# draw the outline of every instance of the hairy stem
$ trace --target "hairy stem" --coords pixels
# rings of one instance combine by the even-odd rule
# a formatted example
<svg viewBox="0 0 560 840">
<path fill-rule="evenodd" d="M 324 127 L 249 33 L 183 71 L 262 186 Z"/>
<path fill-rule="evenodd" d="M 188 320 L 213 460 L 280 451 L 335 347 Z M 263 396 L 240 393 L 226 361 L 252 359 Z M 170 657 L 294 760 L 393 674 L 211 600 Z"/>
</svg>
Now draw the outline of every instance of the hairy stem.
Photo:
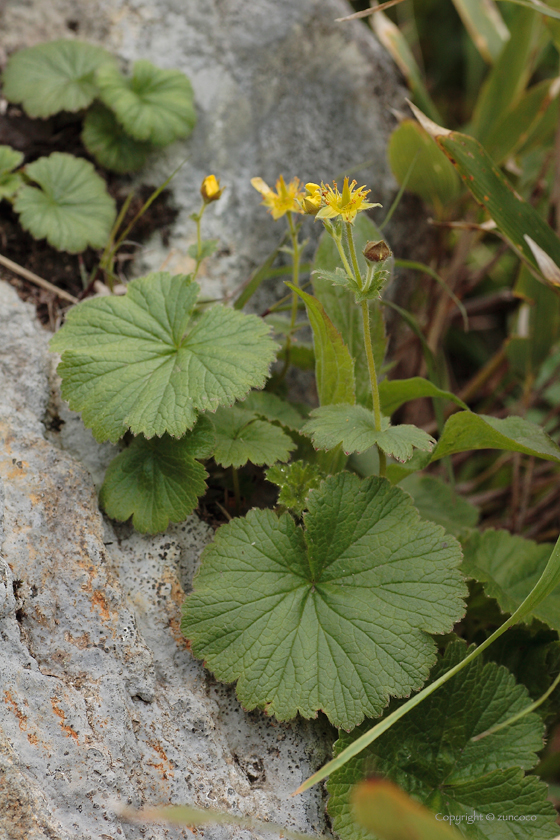
<svg viewBox="0 0 560 840">
<path fill-rule="evenodd" d="M 363 300 L 361 304 L 365 347 L 368 365 L 373 402 L 373 407 L 375 427 L 376 431 L 381 431 L 381 410 L 378 383 L 372 345 L 370 327 L 369 309 L 367 300 Z M 386 472 L 386 459 L 385 454 L 378 445 L 378 449 L 380 468 L 380 475 L 384 476 Z"/>
<path fill-rule="evenodd" d="M 287 217 L 292 248 L 292 258 L 293 262 L 292 273 L 292 281 L 293 285 L 299 288 L 300 253 L 300 247 L 298 239 L 298 232 L 295 226 L 292 213 L 288 210 Z M 295 326 L 298 308 L 298 297 L 296 293 L 292 291 L 290 329 L 286 340 L 284 364 L 277 381 L 281 382 L 286 375 L 290 362 L 292 336 Z"/>
<path fill-rule="evenodd" d="M 348 222 L 346 224 L 346 230 L 348 246 L 354 272 L 355 278 L 361 288 L 363 288 L 361 273 L 357 258 L 353 235 L 352 223 Z"/>
</svg>

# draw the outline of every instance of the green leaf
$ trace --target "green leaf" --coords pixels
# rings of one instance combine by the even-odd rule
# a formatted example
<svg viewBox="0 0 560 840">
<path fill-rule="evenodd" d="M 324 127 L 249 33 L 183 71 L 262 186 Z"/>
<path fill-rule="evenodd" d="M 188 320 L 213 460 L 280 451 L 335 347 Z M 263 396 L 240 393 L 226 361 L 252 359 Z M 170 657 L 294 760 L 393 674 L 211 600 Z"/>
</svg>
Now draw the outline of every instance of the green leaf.
<svg viewBox="0 0 560 840">
<path fill-rule="evenodd" d="M 214 543 L 205 549 L 193 592 L 185 601 L 182 628 L 195 653 L 222 682 L 237 681 L 237 694 L 245 709 L 263 708 L 283 721 L 299 713 L 309 719 L 321 708 L 335 725 L 349 728 L 358 724 L 365 714 L 379 715 L 391 694 L 403 696 L 423 683 L 434 655 L 434 643 L 427 633 L 447 632 L 463 613 L 464 586 L 455 568 L 461 558 L 458 543 L 437 526 L 420 520 L 409 496 L 377 476 L 363 481 L 354 475 L 343 473 L 327 479 L 310 495 L 302 529 L 287 512 L 278 517 L 270 510 L 251 510 L 245 519 L 236 519 L 219 529 Z"/>
<path fill-rule="evenodd" d="M 490 597 L 496 599 L 503 612 L 513 613 L 520 605 L 536 583 L 545 568 L 553 546 L 547 543 L 538 544 L 530 540 L 515 536 L 504 530 L 487 530 L 480 534 L 475 534 L 466 542 L 463 570 L 466 575 L 483 583 L 486 594 Z M 535 617 L 555 630 L 560 631 L 560 585 L 528 613 L 525 620 L 529 622 Z"/>
<path fill-rule="evenodd" d="M 328 316 L 322 304 L 314 297 L 302 291 L 290 283 L 285 284 L 304 301 L 313 332 L 316 372 L 317 391 L 321 405 L 327 405 L 346 402 L 351 403 L 355 402 L 354 362 L 340 334 Z"/>
<path fill-rule="evenodd" d="M 38 187 L 26 185 L 19 189 L 14 204 L 15 211 L 19 214 L 21 226 L 37 239 L 46 238 L 49 244 L 56 249 L 72 253 L 79 253 L 88 247 L 101 248 L 106 245 L 116 216 L 116 207 L 113 198 L 108 194 L 105 183 L 89 161 L 64 153 L 54 152 L 50 156 L 41 158 L 26 166 L 25 173 L 28 178 L 37 183 Z"/>
<path fill-rule="evenodd" d="M 420 805 L 397 786 L 386 780 L 376 778 L 358 783 L 350 793 L 352 818 L 364 828 L 381 840 L 455 840 L 462 840 L 463 836 L 448 822 L 437 820 L 432 812 Z"/>
<path fill-rule="evenodd" d="M 497 7 L 491 0 L 453 0 L 454 5 L 480 54 L 489 63 L 493 63 L 499 56 L 510 35 Z"/>
<path fill-rule="evenodd" d="M 133 526 L 142 533 L 154 533 L 165 531 L 170 521 L 181 522 L 196 508 L 198 498 L 206 491 L 205 479 L 207 474 L 204 468 L 195 458 L 209 458 L 214 446 L 214 436 L 211 422 L 202 416 L 194 429 L 179 440 L 166 436 L 149 440 L 141 436 L 134 439 L 130 446 L 118 455 L 108 467 L 100 493 L 100 503 L 109 517 L 124 522 L 132 516 Z"/>
<path fill-rule="evenodd" d="M 462 191 L 461 183 L 452 165 L 445 155 L 432 141 L 430 137 L 414 120 L 404 120 L 391 134 L 388 150 L 388 156 L 391 169 L 398 183 L 403 183 L 415 158 L 414 167 L 408 178 L 407 189 L 439 209 L 455 199 Z"/>
<path fill-rule="evenodd" d="M 376 445 L 399 461 L 406 461 L 412 457 L 414 447 L 430 452 L 436 441 L 429 435 L 414 425 L 400 425 L 391 427 L 388 418 L 382 417 L 382 431 L 376 431 L 374 414 L 363 406 L 343 404 L 331 406 L 323 406 L 311 412 L 309 420 L 302 429 L 303 433 L 311 436 L 314 446 L 321 449 L 330 450 L 340 443 L 347 456 L 352 452 L 360 453 Z"/>
<path fill-rule="evenodd" d="M 428 380 L 422 377 L 414 377 L 409 379 L 391 380 L 385 379 L 379 383 L 379 393 L 382 412 L 388 416 L 392 414 L 405 403 L 412 400 L 425 397 L 440 397 L 451 401 L 465 409 L 469 409 L 467 405 L 452 393 L 441 389 Z"/>
<path fill-rule="evenodd" d="M 504 668 L 478 659 L 470 664 L 360 754 L 331 775 L 328 785 L 330 796 L 328 806 L 335 830 L 343 840 L 371 840 L 372 835 L 355 825 L 351 816 L 350 799 L 352 786 L 370 772 L 372 768 L 398 785 L 439 816 L 455 816 L 462 831 L 473 840 L 550 840 L 555 836 L 555 812 L 547 798 L 547 787 L 535 776 L 524 776 L 524 772 L 536 764 L 538 751 L 542 749 L 543 725 L 537 714 L 529 714 L 506 729 L 475 742 L 470 739 L 527 707 L 530 701 L 525 688 L 516 684 L 512 675 Z M 450 645 L 431 675 L 433 681 L 463 659 L 467 651 L 463 643 L 457 642 Z M 335 756 L 355 740 L 368 728 L 366 724 L 349 734 L 341 733 L 335 748 Z M 497 816 L 510 814 L 537 818 L 518 821 L 500 821 Z"/>
<path fill-rule="evenodd" d="M 243 404 L 228 408 L 221 408 L 217 410 L 214 420 L 216 435 L 216 445 L 214 455 L 216 462 L 224 467 L 241 467 L 249 461 L 255 465 L 271 464 L 289 459 L 289 452 L 297 447 L 292 439 L 277 426 L 267 421 L 259 420 L 256 414 L 244 409 Z"/>
<path fill-rule="evenodd" d="M 241 407 L 254 413 L 272 422 L 276 421 L 290 430 L 300 430 L 304 423 L 304 419 L 299 412 L 292 404 L 272 393 L 264 391 L 251 391 L 245 399 Z"/>
<path fill-rule="evenodd" d="M 20 152 L 7 145 L 0 145 L 0 199 L 10 197 L 16 192 L 23 182 L 21 175 L 18 173 L 13 173 L 13 170 L 19 167 L 22 163 L 24 159 L 24 155 Z"/>
<path fill-rule="evenodd" d="M 493 128 L 511 106 L 518 100 L 525 89 L 534 67 L 538 37 L 542 27 L 541 16 L 527 9 L 520 8 L 515 11 L 511 28 L 511 37 L 506 42 L 501 53 L 490 72 L 478 97 L 473 115 L 472 126 L 473 133 L 484 145 Z"/>
<path fill-rule="evenodd" d="M 546 79 L 533 87 L 517 102 L 493 125 L 486 140 L 485 147 L 496 164 L 502 163 L 519 149 L 538 128 L 552 102 L 557 99 L 560 89 L 558 79 Z"/>
<path fill-rule="evenodd" d="M 22 104 L 28 116 L 45 118 L 62 111 L 76 112 L 88 107 L 98 94 L 95 78 L 96 71 L 103 66 L 115 67 L 115 59 L 102 48 L 79 40 L 61 39 L 20 50 L 11 56 L 3 73 L 3 94 L 9 101 Z"/>
<path fill-rule="evenodd" d="M 418 119 L 452 161 L 466 184 L 479 204 L 485 207 L 501 232 L 525 260 L 536 269 L 540 271 L 539 264 L 527 240 L 527 236 L 552 259 L 556 266 L 560 266 L 560 240 L 534 207 L 523 200 L 477 140 L 467 135 L 449 131 L 430 122 L 416 108 L 415 113 Z"/>
<path fill-rule="evenodd" d="M 120 173 L 135 172 L 144 166 L 148 156 L 153 148 L 149 143 L 136 140 L 126 133 L 111 111 L 98 102 L 88 112 L 84 121 L 84 126 L 81 137 L 85 147 L 96 159 L 100 165 L 109 170 Z"/>
<path fill-rule="evenodd" d="M 251 387 L 263 387 L 276 347 L 268 336 L 269 328 L 256 316 L 243 314 L 219 305 L 209 309 L 191 324 L 191 316 L 200 288 L 187 276 L 158 272 L 128 283 L 127 294 L 85 301 L 69 311 L 65 324 L 51 341 L 51 349 L 64 354 L 58 369 L 63 381 L 62 393 L 72 409 L 81 412 L 84 422 L 99 440 L 117 440 L 129 429 L 148 438 L 167 433 L 179 438 L 196 423 L 197 413 L 230 404 L 244 397 Z"/>
<path fill-rule="evenodd" d="M 334 284 L 324 276 L 326 271 L 334 271 L 341 266 L 340 257 L 333 239 L 325 231 L 320 238 L 313 265 L 313 288 L 316 297 L 323 306 L 328 316 L 341 335 L 355 363 L 356 401 L 369 408 L 373 407 L 363 331 L 361 308 L 355 305 L 353 293 L 344 287 Z M 359 214 L 356 219 L 353 232 L 358 261 L 363 274 L 367 270 L 362 253 L 367 241 L 377 241 L 383 238 L 381 232 L 365 214 Z M 386 346 L 386 339 L 383 318 L 378 305 L 369 305 L 370 324 L 375 362 L 378 370 L 383 363 Z"/>
<path fill-rule="evenodd" d="M 278 499 L 278 504 L 294 512 L 297 516 L 301 516 L 306 509 L 309 492 L 314 489 L 318 488 L 323 477 L 322 471 L 318 465 L 296 461 L 289 464 L 276 464 L 267 470 L 266 475 L 267 480 L 280 488 Z"/>
<path fill-rule="evenodd" d="M 188 249 L 188 253 L 191 258 L 200 261 L 214 254 L 218 247 L 219 242 L 216 238 L 212 240 L 202 240 L 201 244 L 200 255 L 198 252 L 198 244 L 191 244 Z"/>
<path fill-rule="evenodd" d="M 157 146 L 165 146 L 180 138 L 187 137 L 192 131 L 196 123 L 196 114 L 192 86 L 186 76 L 178 70 L 166 70 L 158 68 L 145 59 L 134 63 L 132 77 L 125 77 L 114 67 L 106 66 L 101 68 L 97 74 L 97 82 L 99 86 L 101 98 L 105 105 L 112 110 L 126 132 L 137 140 L 149 142 Z"/>
<path fill-rule="evenodd" d="M 452 415 L 445 424 L 442 435 L 432 455 L 432 462 L 453 453 L 483 449 L 496 449 L 519 452 L 548 460 L 560 462 L 560 448 L 540 427 L 517 416 L 511 416 L 503 419 L 465 411 Z"/>
<path fill-rule="evenodd" d="M 415 100 L 425 113 L 436 121 L 440 119 L 439 113 L 424 83 L 421 72 L 405 37 L 398 27 L 382 12 L 376 12 L 371 19 L 373 29 L 379 40 L 390 54 L 405 78 Z"/>
<path fill-rule="evenodd" d="M 479 511 L 475 506 L 454 492 L 450 485 L 435 476 L 414 474 L 407 477 L 400 483 L 400 487 L 411 495 L 420 514 L 424 518 L 441 525 L 450 533 L 457 537 L 464 537 L 476 526 L 479 518 Z"/>
</svg>

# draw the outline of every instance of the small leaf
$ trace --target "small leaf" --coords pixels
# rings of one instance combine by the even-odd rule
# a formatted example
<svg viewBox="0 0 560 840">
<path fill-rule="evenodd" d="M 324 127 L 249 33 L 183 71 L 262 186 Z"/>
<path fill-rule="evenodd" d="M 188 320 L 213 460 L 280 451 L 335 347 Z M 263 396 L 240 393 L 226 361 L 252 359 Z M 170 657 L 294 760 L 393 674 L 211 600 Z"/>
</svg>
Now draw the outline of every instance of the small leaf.
<svg viewBox="0 0 560 840">
<path fill-rule="evenodd" d="M 134 63 L 132 77 L 125 77 L 114 67 L 106 66 L 101 68 L 97 74 L 97 82 L 99 86 L 101 99 L 107 107 L 111 109 L 128 134 L 137 140 L 149 142 L 157 146 L 164 146 L 171 143 L 177 139 L 187 137 L 192 131 L 196 123 L 196 116 L 192 86 L 186 76 L 178 70 L 166 70 L 158 68 L 145 59 Z"/>
<path fill-rule="evenodd" d="M 303 511 L 307 509 L 307 501 L 310 491 L 318 487 L 323 477 L 322 471 L 318 465 L 298 461 L 287 464 L 276 464 L 267 470 L 266 475 L 267 480 L 280 488 L 278 499 L 278 504 L 283 506 L 292 511 L 298 516 L 302 515 Z"/>
<path fill-rule="evenodd" d="M 170 521 L 181 522 L 196 509 L 198 498 L 207 490 L 204 479 L 208 476 L 204 468 L 195 458 L 209 457 L 214 447 L 214 436 L 211 422 L 202 416 L 194 429 L 179 440 L 166 436 L 149 440 L 141 436 L 136 437 L 129 447 L 119 454 L 108 467 L 100 493 L 100 504 L 111 518 L 122 521 L 133 517 L 132 523 L 139 532 L 152 534 L 166 530 Z"/>
<path fill-rule="evenodd" d="M 21 103 L 28 116 L 45 118 L 62 111 L 76 112 L 88 107 L 98 94 L 95 76 L 97 69 L 105 65 L 115 67 L 115 59 L 102 48 L 79 40 L 61 39 L 20 50 L 11 56 L 3 73 L 3 94 L 9 102 Z"/>
<path fill-rule="evenodd" d="M 251 387 L 263 387 L 276 347 L 268 336 L 269 328 L 256 316 L 243 314 L 219 305 L 208 309 L 191 324 L 191 316 L 200 288 L 187 276 L 159 272 L 131 281 L 124 296 L 112 296 L 85 301 L 69 311 L 65 324 L 51 341 L 51 349 L 64 354 L 58 369 L 63 381 L 62 394 L 73 410 L 81 411 L 84 422 L 99 440 L 117 440 L 129 429 L 148 438 L 166 433 L 180 438 L 196 423 L 197 413 L 230 404 L 244 397 Z"/>
<path fill-rule="evenodd" d="M 463 840 L 463 835 L 448 823 L 443 821 L 438 821 L 432 812 L 420 805 L 397 786 L 384 779 L 373 779 L 359 783 L 351 793 L 352 818 L 369 832 L 374 833 L 379 840 L 450 840 Z"/>
<path fill-rule="evenodd" d="M 275 394 L 265 391 L 251 391 L 243 402 L 242 407 L 272 422 L 276 421 L 287 428 L 295 431 L 300 430 L 304 423 L 304 419 L 296 408 L 290 403 L 282 399 Z"/>
<path fill-rule="evenodd" d="M 339 403 L 355 403 L 355 394 L 354 362 L 341 336 L 326 313 L 321 303 L 314 297 L 302 291 L 290 283 L 286 283 L 305 303 L 313 333 L 316 368 L 317 389 L 321 405 L 327 405 Z"/>
<path fill-rule="evenodd" d="M 408 178 L 407 190 L 419 196 L 428 203 L 440 207 L 444 206 L 455 199 L 461 192 L 461 182 L 448 159 L 420 126 L 412 120 L 404 120 L 393 132 L 389 140 L 388 155 L 391 169 L 398 183 L 402 185 L 412 163 L 416 157 L 414 167 Z"/>
<path fill-rule="evenodd" d="M 537 753 L 542 748 L 543 724 L 536 714 L 527 715 L 508 728 L 475 742 L 470 739 L 527 707 L 530 701 L 525 688 L 516 684 L 512 675 L 504 668 L 491 663 L 484 664 L 480 658 L 468 665 L 361 753 L 332 774 L 328 783 L 329 799 L 328 808 L 335 830 L 343 840 L 371 840 L 372 835 L 353 822 L 350 801 L 352 786 L 374 770 L 395 783 L 441 817 L 454 817 L 467 836 L 477 840 L 551 840 L 555 835 L 555 811 L 547 799 L 547 787 L 535 776 L 524 776 L 523 771 L 531 769 L 537 762 Z M 450 645 L 430 675 L 433 681 L 463 659 L 468 650 L 461 641 Z M 335 748 L 335 756 L 354 741 L 368 728 L 366 724 L 349 734 L 341 733 Z M 529 818 L 510 822 L 498 820 L 498 816 L 510 814 Z"/>
<path fill-rule="evenodd" d="M 463 613 L 464 586 L 456 569 L 461 554 L 457 541 L 437 526 L 420 520 L 408 495 L 376 476 L 361 482 L 354 474 L 342 473 L 327 479 L 310 495 L 302 529 L 287 512 L 278 517 L 270 510 L 251 510 L 245 519 L 235 519 L 218 530 L 214 543 L 205 549 L 192 593 L 185 601 L 181 630 L 191 640 L 192 650 L 222 682 L 237 681 L 237 694 L 245 709 L 263 708 L 283 721 L 299 713 L 309 719 L 321 708 L 335 725 L 351 728 L 367 714 L 380 715 L 390 693 L 402 697 L 423 683 L 436 649 L 428 633 L 447 632 Z"/>
<path fill-rule="evenodd" d="M 212 240 L 203 240 L 201 243 L 201 250 L 199 255 L 197 243 L 190 245 L 188 249 L 188 255 L 193 259 L 198 260 L 202 260 L 214 254 L 218 247 L 219 242 L 216 238 Z"/>
<path fill-rule="evenodd" d="M 0 199 L 10 197 L 16 192 L 23 182 L 21 175 L 18 173 L 13 173 L 13 170 L 19 167 L 24 159 L 24 155 L 20 152 L 7 145 L 0 145 Z"/>
<path fill-rule="evenodd" d="M 123 128 L 109 109 L 98 103 L 89 109 L 84 121 L 84 127 L 82 133 L 82 140 L 87 150 L 95 157 L 99 164 L 107 169 L 120 173 L 134 172 L 143 167 L 153 147 L 148 143 L 136 140 L 124 132 Z"/>
<path fill-rule="evenodd" d="M 41 158 L 26 166 L 25 173 L 29 179 L 37 183 L 39 187 L 25 185 L 19 189 L 14 204 L 15 211 L 19 214 L 21 226 L 37 239 L 46 238 L 49 244 L 56 249 L 73 253 L 79 253 L 88 247 L 101 248 L 107 243 L 116 215 L 115 203 L 107 191 L 105 182 L 97 173 L 90 162 L 65 153 L 54 152 L 50 156 Z"/>
<path fill-rule="evenodd" d="M 467 536 L 477 524 L 479 517 L 479 511 L 474 505 L 454 492 L 451 486 L 435 476 L 412 474 L 400 482 L 400 487 L 411 495 L 420 514 L 424 518 L 441 525 L 450 533 L 459 538 Z"/>
<path fill-rule="evenodd" d="M 405 403 L 412 400 L 425 397 L 440 397 L 451 401 L 465 409 L 469 409 L 467 405 L 452 393 L 441 389 L 428 380 L 421 377 L 414 377 L 409 379 L 389 380 L 385 379 L 379 383 L 379 393 L 382 412 L 388 416 L 392 414 Z"/>
<path fill-rule="evenodd" d="M 483 583 L 487 597 L 495 598 L 503 612 L 514 613 L 529 593 L 541 575 L 549 559 L 553 545 L 546 543 L 538 544 L 530 540 L 515 536 L 504 530 L 493 530 L 489 529 L 480 534 L 475 534 L 466 542 L 463 569 L 465 574 Z M 554 629 L 560 632 L 560 585 L 532 610 L 525 619 L 528 623 L 535 617 Z"/>
<path fill-rule="evenodd" d="M 538 426 L 516 416 L 499 419 L 492 416 L 478 415 L 464 410 L 453 415 L 447 420 L 441 437 L 432 455 L 432 462 L 453 453 L 483 449 L 496 449 L 520 452 L 545 459 L 560 462 L 560 449 L 548 435 Z"/>
<path fill-rule="evenodd" d="M 315 446 L 321 449 L 330 450 L 340 443 L 347 455 L 353 452 L 360 453 L 377 444 L 388 454 L 400 461 L 406 461 L 412 457 L 414 447 L 430 452 L 436 441 L 421 429 L 411 425 L 401 425 L 390 427 L 388 418 L 382 417 L 382 431 L 376 431 L 374 414 L 363 406 L 341 404 L 334 406 L 323 406 L 311 412 L 309 420 L 303 428 L 304 433 L 310 435 Z"/>
<path fill-rule="evenodd" d="M 289 458 L 289 454 L 296 446 L 292 439 L 279 428 L 268 421 L 259 420 L 254 412 L 245 410 L 241 404 L 230 408 L 221 408 L 217 410 L 214 420 L 216 435 L 216 445 L 214 455 L 216 462 L 222 466 L 238 468 L 249 462 L 257 465 L 272 464 L 278 461 L 284 461 Z"/>
</svg>

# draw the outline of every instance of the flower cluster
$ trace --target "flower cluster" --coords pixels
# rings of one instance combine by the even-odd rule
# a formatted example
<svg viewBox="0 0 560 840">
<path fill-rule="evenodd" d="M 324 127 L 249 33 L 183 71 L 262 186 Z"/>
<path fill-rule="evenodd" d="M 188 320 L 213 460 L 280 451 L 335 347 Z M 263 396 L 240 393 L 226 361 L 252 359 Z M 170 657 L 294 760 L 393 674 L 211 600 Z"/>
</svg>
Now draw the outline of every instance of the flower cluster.
<svg viewBox="0 0 560 840">
<path fill-rule="evenodd" d="M 300 203 L 305 195 L 304 191 L 300 187 L 300 181 L 297 177 L 292 179 L 288 185 L 281 174 L 276 183 L 276 193 L 266 184 L 262 178 L 256 177 L 251 179 L 251 184 L 263 197 L 262 204 L 267 207 L 275 220 L 280 218 L 288 212 L 292 212 L 300 214 L 304 212 Z"/>
<path fill-rule="evenodd" d="M 336 182 L 332 185 L 323 183 L 319 185 L 312 183 L 306 184 L 306 193 L 302 200 L 302 207 L 304 212 L 315 216 L 319 219 L 331 219 L 339 216 L 346 222 L 353 223 L 358 213 L 371 208 L 381 206 L 380 204 L 367 202 L 366 198 L 370 191 L 364 186 L 359 187 L 354 179 L 350 184 L 347 176 L 344 180 L 342 192 L 338 190 Z"/>
</svg>

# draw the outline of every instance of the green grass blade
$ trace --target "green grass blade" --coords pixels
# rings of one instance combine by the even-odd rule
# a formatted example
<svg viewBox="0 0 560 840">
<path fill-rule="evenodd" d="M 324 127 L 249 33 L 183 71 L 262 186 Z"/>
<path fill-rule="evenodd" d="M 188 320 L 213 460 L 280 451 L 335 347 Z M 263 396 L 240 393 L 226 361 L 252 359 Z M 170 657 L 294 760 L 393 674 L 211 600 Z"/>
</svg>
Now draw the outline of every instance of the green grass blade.
<svg viewBox="0 0 560 840">
<path fill-rule="evenodd" d="M 504 22 L 498 9 L 492 0 L 453 0 L 454 5 L 479 53 L 487 63 L 492 64 L 497 60 L 503 48 L 510 36 L 509 30 Z"/>
</svg>

